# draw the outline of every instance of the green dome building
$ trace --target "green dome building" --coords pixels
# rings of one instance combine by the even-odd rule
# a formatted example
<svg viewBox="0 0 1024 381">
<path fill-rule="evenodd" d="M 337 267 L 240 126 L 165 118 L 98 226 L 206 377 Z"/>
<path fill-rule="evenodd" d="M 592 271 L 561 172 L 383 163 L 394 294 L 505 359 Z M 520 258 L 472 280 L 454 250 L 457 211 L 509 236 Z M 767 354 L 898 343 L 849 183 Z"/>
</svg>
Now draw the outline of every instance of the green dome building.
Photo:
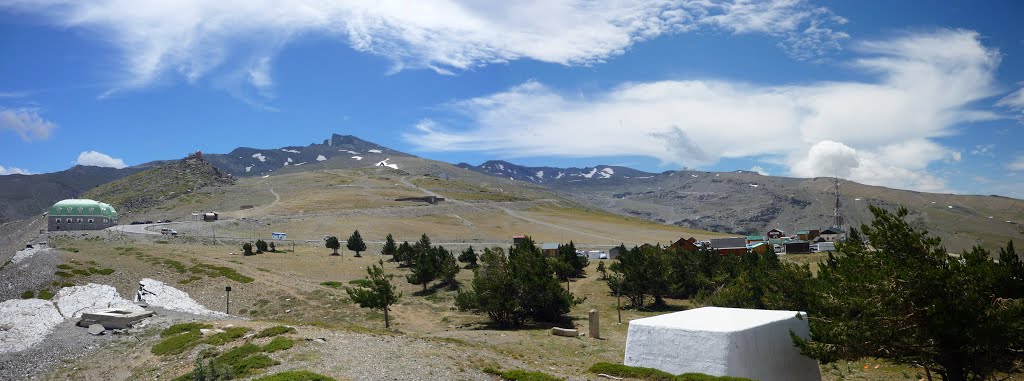
<svg viewBox="0 0 1024 381">
<path fill-rule="evenodd" d="M 116 211 L 111 205 L 88 199 L 67 199 L 58 202 L 50 207 L 47 217 L 49 231 L 72 230 L 100 230 L 118 224 L 118 215 Z"/>
</svg>

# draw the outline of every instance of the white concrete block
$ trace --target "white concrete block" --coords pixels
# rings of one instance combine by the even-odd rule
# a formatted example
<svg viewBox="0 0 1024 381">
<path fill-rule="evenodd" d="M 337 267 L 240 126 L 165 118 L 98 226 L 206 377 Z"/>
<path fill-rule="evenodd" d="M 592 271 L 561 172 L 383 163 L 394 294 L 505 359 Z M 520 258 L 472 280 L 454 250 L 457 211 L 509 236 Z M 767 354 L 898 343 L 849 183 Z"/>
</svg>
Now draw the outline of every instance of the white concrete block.
<svg viewBox="0 0 1024 381">
<path fill-rule="evenodd" d="M 630 321 L 624 360 L 624 365 L 654 368 L 674 374 L 693 372 L 711 375 L 743 377 L 766 381 L 784 381 L 821 380 L 818 362 L 800 354 L 789 336 L 790 331 L 804 338 L 810 336 L 805 312 L 705 307 Z M 798 312 L 804 319 L 797 318 Z"/>
</svg>

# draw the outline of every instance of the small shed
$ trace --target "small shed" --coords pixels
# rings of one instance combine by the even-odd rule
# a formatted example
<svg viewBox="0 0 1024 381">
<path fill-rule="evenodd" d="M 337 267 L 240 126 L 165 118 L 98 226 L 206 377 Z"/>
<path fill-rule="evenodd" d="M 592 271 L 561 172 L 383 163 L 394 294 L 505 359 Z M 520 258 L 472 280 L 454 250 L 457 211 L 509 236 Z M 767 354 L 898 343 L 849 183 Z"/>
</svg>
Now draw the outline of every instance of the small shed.
<svg viewBox="0 0 1024 381">
<path fill-rule="evenodd" d="M 541 251 L 545 256 L 552 257 L 556 256 L 558 251 L 559 243 L 543 243 L 541 247 Z"/>
<path fill-rule="evenodd" d="M 670 245 L 673 249 L 680 250 L 690 252 L 696 252 L 699 248 L 696 244 L 697 240 L 692 237 L 687 239 L 681 238 Z"/>
<path fill-rule="evenodd" d="M 817 361 L 802 355 L 792 342 L 790 332 L 805 338 L 810 336 L 805 312 L 709 307 L 666 314 L 630 321 L 626 341 L 624 365 L 653 368 L 673 374 L 694 372 L 717 376 L 745 377 L 765 381 L 787 381 L 822 380 Z"/>
<path fill-rule="evenodd" d="M 629 250 L 624 248 L 624 246 L 616 246 L 618 247 L 611 248 L 608 252 L 608 259 L 615 259 L 622 254 L 624 250 Z"/>
<path fill-rule="evenodd" d="M 730 238 L 721 238 L 711 239 L 710 244 L 713 250 L 714 250 L 721 255 L 729 255 L 727 254 L 741 255 L 747 253 L 747 243 L 745 237 L 732 237 Z"/>
<path fill-rule="evenodd" d="M 789 241 L 791 242 L 786 242 L 784 246 L 786 254 L 803 254 L 810 253 L 810 243 L 806 241 Z"/>
<path fill-rule="evenodd" d="M 219 216 L 219 214 L 215 212 L 208 212 L 203 214 L 203 221 L 214 221 L 218 220 Z"/>
</svg>

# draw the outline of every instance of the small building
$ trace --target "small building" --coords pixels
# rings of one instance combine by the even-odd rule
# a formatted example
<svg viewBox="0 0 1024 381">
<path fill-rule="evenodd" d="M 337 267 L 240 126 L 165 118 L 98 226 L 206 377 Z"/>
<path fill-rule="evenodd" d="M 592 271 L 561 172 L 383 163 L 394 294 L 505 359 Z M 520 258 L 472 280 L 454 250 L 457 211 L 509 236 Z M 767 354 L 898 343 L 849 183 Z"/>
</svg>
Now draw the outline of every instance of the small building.
<svg viewBox="0 0 1024 381">
<path fill-rule="evenodd" d="M 552 257 L 557 256 L 559 244 L 557 243 L 543 243 L 541 246 L 541 251 L 545 256 Z"/>
<path fill-rule="evenodd" d="M 522 235 L 515 235 L 517 236 L 513 236 L 512 239 L 513 245 L 518 245 L 522 243 L 526 240 L 526 236 Z"/>
<path fill-rule="evenodd" d="M 818 229 L 809 229 L 807 230 L 802 230 L 797 232 L 797 238 L 800 240 L 810 241 L 818 237 L 820 233 Z"/>
<path fill-rule="evenodd" d="M 766 240 L 764 236 L 758 235 L 751 235 L 746 237 L 746 244 L 750 244 L 758 242 L 765 242 Z"/>
<path fill-rule="evenodd" d="M 116 211 L 111 205 L 89 199 L 67 199 L 58 202 L 51 206 L 47 214 L 48 229 L 52 231 L 83 230 L 101 230 L 118 224 L 118 215 Z"/>
<path fill-rule="evenodd" d="M 758 254 L 767 254 L 769 249 L 770 245 L 765 242 L 758 242 L 747 245 L 747 251 Z"/>
<path fill-rule="evenodd" d="M 689 252 L 696 252 L 700 247 L 696 244 L 697 240 L 692 237 L 687 239 L 681 238 L 669 246 L 675 249 Z"/>
<path fill-rule="evenodd" d="M 747 253 L 747 243 L 745 237 L 731 237 L 729 238 L 714 238 L 710 240 L 711 248 L 720 255 L 725 255 L 729 254 L 740 255 Z"/>
<path fill-rule="evenodd" d="M 219 220 L 219 214 L 216 212 L 208 212 L 203 214 L 203 221 L 207 221 L 207 222 Z"/>
<path fill-rule="evenodd" d="M 785 232 L 778 229 L 770 229 L 766 234 L 766 236 L 770 239 L 779 239 L 784 237 L 785 236 Z"/>
<path fill-rule="evenodd" d="M 806 254 L 811 252 L 810 247 L 810 243 L 806 241 L 790 241 L 785 243 L 784 248 L 786 254 Z"/>
<path fill-rule="evenodd" d="M 624 246 L 617 246 L 613 248 L 611 248 L 608 252 L 608 259 L 615 259 L 622 254 L 624 250 L 629 250 L 624 248 Z"/>
<path fill-rule="evenodd" d="M 630 321 L 625 345 L 624 365 L 658 369 L 671 374 L 700 373 L 715 376 L 743 377 L 767 381 L 799 381 L 822 380 L 817 361 L 803 355 L 793 344 L 790 334 L 805 338 L 810 337 L 806 312 L 709 307 L 703 307 L 680 312 L 659 315 Z"/>
<path fill-rule="evenodd" d="M 820 237 L 823 238 L 824 242 L 833 242 L 842 241 L 844 237 L 843 238 L 844 233 L 841 229 L 833 227 L 822 230 L 820 233 Z"/>
</svg>

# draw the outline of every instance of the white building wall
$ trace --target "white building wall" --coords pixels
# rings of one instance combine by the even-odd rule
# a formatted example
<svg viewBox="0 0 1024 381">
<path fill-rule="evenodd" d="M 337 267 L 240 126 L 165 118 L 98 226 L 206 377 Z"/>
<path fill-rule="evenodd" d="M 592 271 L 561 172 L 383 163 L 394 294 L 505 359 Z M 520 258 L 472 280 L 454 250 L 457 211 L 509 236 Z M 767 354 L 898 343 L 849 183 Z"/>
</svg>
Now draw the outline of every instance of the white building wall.
<svg viewBox="0 0 1024 381">
<path fill-rule="evenodd" d="M 789 337 L 790 330 L 806 338 L 809 332 L 806 319 L 797 319 L 795 311 L 775 311 L 706 307 L 697 309 L 630 321 L 624 361 L 625 365 L 654 368 L 674 374 L 679 374 L 692 372 L 718 376 L 735 376 L 767 381 L 786 380 L 821 380 L 817 362 L 800 354 Z"/>
</svg>

